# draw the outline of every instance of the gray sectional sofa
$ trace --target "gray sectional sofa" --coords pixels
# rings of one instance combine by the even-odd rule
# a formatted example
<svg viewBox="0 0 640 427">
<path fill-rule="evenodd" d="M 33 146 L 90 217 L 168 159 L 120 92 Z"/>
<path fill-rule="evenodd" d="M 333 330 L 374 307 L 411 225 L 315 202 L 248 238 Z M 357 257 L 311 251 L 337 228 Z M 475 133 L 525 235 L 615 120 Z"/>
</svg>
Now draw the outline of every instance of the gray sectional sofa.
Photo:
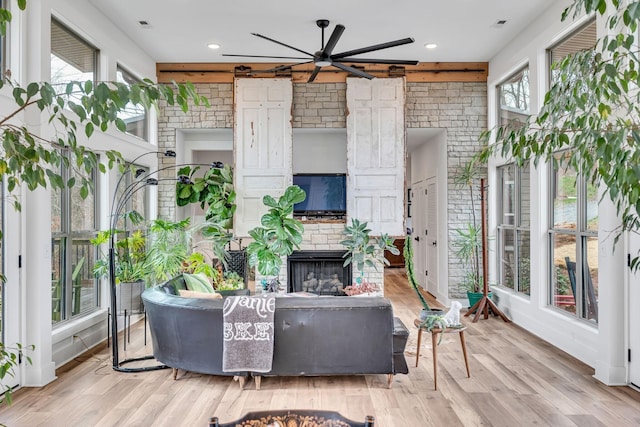
<svg viewBox="0 0 640 427">
<path fill-rule="evenodd" d="M 399 318 L 394 317 L 390 300 L 380 297 L 359 298 L 330 296 L 322 297 L 299 297 L 287 295 L 277 299 L 274 320 L 274 349 L 272 371 L 254 375 L 259 390 L 261 376 L 297 376 L 387 374 L 389 387 L 395 374 L 408 372 L 404 351 L 409 332 Z M 233 376 L 244 378 L 249 372 L 222 372 L 223 330 L 222 300 L 177 297 L 178 289 L 184 288 L 184 280 L 180 276 L 161 285 L 145 290 L 142 296 L 150 327 L 155 358 L 171 368 L 207 374 Z"/>
</svg>

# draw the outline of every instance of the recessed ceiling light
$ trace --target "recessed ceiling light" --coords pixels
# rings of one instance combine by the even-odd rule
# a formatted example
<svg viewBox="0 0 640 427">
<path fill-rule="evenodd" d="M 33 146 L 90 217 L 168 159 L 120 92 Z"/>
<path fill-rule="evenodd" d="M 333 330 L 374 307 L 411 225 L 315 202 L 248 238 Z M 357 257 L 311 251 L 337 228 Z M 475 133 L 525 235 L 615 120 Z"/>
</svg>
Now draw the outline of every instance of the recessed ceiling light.
<svg viewBox="0 0 640 427">
<path fill-rule="evenodd" d="M 431 49 L 435 49 L 437 46 L 437 44 L 433 43 L 428 43 L 424 45 L 426 47 L 424 48 Z"/>
<path fill-rule="evenodd" d="M 211 43 L 207 45 L 210 49 L 219 49 L 221 46 L 219 44 L 215 43 Z"/>
</svg>

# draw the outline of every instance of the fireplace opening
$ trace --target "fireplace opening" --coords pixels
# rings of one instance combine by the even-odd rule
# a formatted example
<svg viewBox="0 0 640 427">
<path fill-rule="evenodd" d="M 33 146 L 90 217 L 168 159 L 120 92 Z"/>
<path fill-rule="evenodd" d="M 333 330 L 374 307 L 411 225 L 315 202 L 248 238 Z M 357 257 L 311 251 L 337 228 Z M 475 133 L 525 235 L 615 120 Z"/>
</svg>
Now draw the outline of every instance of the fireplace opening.
<svg viewBox="0 0 640 427">
<path fill-rule="evenodd" d="M 322 295 L 345 295 L 343 290 L 346 286 L 350 286 L 352 282 L 352 275 L 351 264 L 343 267 L 345 251 L 295 251 L 287 258 L 288 288 L 288 292 L 307 292 Z"/>
</svg>

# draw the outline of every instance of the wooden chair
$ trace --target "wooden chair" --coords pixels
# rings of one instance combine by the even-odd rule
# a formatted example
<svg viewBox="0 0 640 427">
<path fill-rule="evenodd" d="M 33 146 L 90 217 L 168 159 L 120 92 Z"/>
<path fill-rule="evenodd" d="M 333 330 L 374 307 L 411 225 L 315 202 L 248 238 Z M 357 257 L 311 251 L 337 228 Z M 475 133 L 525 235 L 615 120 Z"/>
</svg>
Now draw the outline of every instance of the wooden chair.
<svg viewBox="0 0 640 427">
<path fill-rule="evenodd" d="M 210 421 L 209 427 L 313 427 L 319 427 L 329 425 L 333 427 L 374 427 L 374 416 L 366 416 L 364 423 L 355 422 L 347 419 L 337 412 L 333 411 L 311 410 L 274 410 L 272 411 L 263 411 L 249 412 L 239 420 L 227 423 L 220 423 L 217 416 L 212 417 Z"/>
<path fill-rule="evenodd" d="M 587 264 L 586 285 L 587 295 L 582 297 L 588 313 L 588 317 L 598 320 L 598 309 L 597 300 L 591 276 L 588 265 Z M 565 261 L 572 291 L 575 300 L 576 292 L 576 262 L 571 261 L 569 257 L 565 257 Z"/>
</svg>

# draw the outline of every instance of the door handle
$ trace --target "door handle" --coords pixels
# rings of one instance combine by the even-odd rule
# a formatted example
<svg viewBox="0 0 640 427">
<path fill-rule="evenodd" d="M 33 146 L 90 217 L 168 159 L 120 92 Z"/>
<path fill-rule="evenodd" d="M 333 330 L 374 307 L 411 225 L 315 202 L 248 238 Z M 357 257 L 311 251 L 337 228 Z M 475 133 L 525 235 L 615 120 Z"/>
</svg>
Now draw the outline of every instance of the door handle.
<svg viewBox="0 0 640 427">
<path fill-rule="evenodd" d="M 419 242 L 420 240 L 419 236 L 415 236 L 417 237 L 414 237 L 414 240 Z"/>
<path fill-rule="evenodd" d="M 432 244 L 434 246 L 438 245 L 437 244 L 437 241 L 433 241 Z"/>
</svg>

